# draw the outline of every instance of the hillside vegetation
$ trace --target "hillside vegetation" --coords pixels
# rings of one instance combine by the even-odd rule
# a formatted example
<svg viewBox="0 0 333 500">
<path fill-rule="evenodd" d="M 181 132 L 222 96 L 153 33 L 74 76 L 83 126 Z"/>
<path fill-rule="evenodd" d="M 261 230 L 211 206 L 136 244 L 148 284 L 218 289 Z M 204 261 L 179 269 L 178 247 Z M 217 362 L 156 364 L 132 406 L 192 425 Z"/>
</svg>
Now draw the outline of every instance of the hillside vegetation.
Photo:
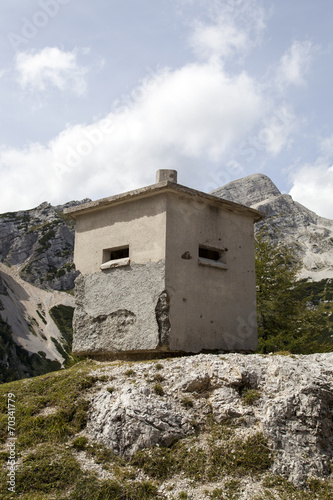
<svg viewBox="0 0 333 500">
<path fill-rule="evenodd" d="M 14 494 L 23 500 L 80 499 L 103 500 L 170 499 L 228 499 L 261 500 L 267 499 L 296 500 L 332 499 L 333 485 L 328 464 L 332 457 L 324 448 L 314 448 L 314 430 L 309 429 L 308 442 L 297 442 L 297 429 L 290 435 L 288 428 L 291 415 L 284 421 L 284 414 L 279 414 L 277 422 L 270 420 L 261 425 L 268 418 L 267 407 L 275 397 L 275 406 L 282 409 L 293 393 L 293 406 L 301 416 L 308 410 L 297 399 L 299 393 L 308 394 L 309 402 L 317 398 L 321 408 L 320 423 L 325 427 L 327 395 L 320 400 L 321 375 L 310 364 L 322 360 L 326 373 L 332 358 L 302 358 L 232 355 L 219 356 L 203 355 L 158 361 L 130 363 L 101 363 L 90 361 L 81 362 L 71 368 L 34 378 L 0 385 L 1 418 L 0 422 L 1 498 L 13 498 L 12 492 L 6 491 L 8 448 L 8 393 L 15 402 L 15 440 L 18 467 Z M 307 381 L 303 388 L 291 380 L 285 388 L 274 388 L 268 377 L 261 378 L 261 371 L 269 373 L 269 365 L 275 373 L 271 381 L 285 380 L 284 371 L 302 373 L 305 381 L 307 371 L 317 389 L 309 389 Z M 279 447 L 274 437 L 280 424 L 287 441 Z M 314 459 L 308 462 L 304 455 L 307 446 Z M 315 440 L 321 442 L 319 433 Z"/>
<path fill-rule="evenodd" d="M 310 354 L 318 352 L 329 352 L 333 350 L 333 279 L 324 279 L 316 282 L 304 279 L 298 281 L 298 275 L 301 265 L 294 250 L 285 245 L 273 243 L 264 228 L 256 237 L 256 272 L 258 329 L 259 343 L 257 352 L 264 353 L 283 351 L 288 351 L 295 354 Z"/>
</svg>

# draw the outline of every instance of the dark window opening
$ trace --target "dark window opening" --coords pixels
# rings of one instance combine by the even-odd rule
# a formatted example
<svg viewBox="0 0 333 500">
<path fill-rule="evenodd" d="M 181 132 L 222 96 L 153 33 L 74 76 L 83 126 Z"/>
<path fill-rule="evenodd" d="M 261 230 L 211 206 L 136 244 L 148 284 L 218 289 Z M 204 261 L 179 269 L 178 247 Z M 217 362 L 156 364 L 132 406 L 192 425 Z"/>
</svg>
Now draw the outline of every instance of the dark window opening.
<svg viewBox="0 0 333 500">
<path fill-rule="evenodd" d="M 122 259 L 129 258 L 129 247 L 127 244 L 127 246 L 105 249 L 103 250 L 102 261 L 103 264 L 109 262 L 109 261 L 118 260 Z"/>
<path fill-rule="evenodd" d="M 112 250 L 111 249 L 110 256 L 110 260 L 116 260 L 129 257 L 129 246 L 121 248 Z"/>
<path fill-rule="evenodd" d="M 217 261 L 219 260 L 221 256 L 220 251 L 203 247 L 200 246 L 199 249 L 199 257 L 215 261 Z"/>
</svg>

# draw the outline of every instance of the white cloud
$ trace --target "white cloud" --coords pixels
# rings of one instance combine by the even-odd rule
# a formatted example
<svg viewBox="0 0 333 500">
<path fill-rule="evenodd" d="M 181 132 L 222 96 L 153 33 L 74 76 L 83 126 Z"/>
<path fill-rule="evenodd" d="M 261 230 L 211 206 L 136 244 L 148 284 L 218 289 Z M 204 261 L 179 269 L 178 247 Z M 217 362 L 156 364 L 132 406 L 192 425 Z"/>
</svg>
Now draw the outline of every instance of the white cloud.
<svg viewBox="0 0 333 500">
<path fill-rule="evenodd" d="M 208 59 L 212 57 L 227 57 L 234 51 L 244 50 L 247 46 L 248 39 L 246 33 L 239 31 L 234 24 L 225 24 L 221 18 L 218 23 L 214 25 L 205 25 L 199 22 L 196 23 L 195 29 L 190 41 L 192 47 L 198 56 L 204 59 Z"/>
<path fill-rule="evenodd" d="M 305 77 L 309 71 L 315 47 L 310 41 L 294 41 L 291 46 L 281 58 L 277 69 L 276 76 L 277 83 L 279 87 L 283 87 L 291 85 L 300 86 L 305 84 Z"/>
<path fill-rule="evenodd" d="M 244 72 L 231 75 L 226 70 L 225 59 L 231 56 L 242 55 L 257 42 L 264 27 L 263 11 L 255 0 L 234 0 L 229 2 L 214 0 L 209 4 L 214 6 L 207 22 L 197 21 L 193 27 L 191 42 L 194 52 L 204 60 L 200 63 L 187 64 L 176 70 L 163 70 L 149 76 L 124 100 L 115 106 L 115 110 L 94 123 L 69 126 L 45 145 L 31 144 L 20 150 L 5 148 L 0 149 L 0 172 L 5 189 L 0 200 L 0 212 L 32 207 L 45 200 L 58 204 L 72 199 L 97 198 L 152 183 L 158 168 L 173 168 L 179 171 L 179 182 L 203 189 L 215 182 L 211 189 L 231 180 L 233 175 L 248 174 L 246 163 L 257 157 L 258 151 L 265 151 L 274 156 L 290 145 L 297 123 L 293 110 L 273 97 L 277 80 L 271 81 L 264 86 Z M 78 64 L 76 51 L 64 52 L 56 48 L 47 48 L 38 53 L 22 53 L 17 55 L 16 61 L 22 87 L 42 91 L 52 86 L 60 90 L 74 91 L 80 95 L 85 91 L 87 70 Z M 302 74 L 300 60 L 312 51 L 295 47 L 281 59 L 279 84 L 297 82 Z M 290 70 L 294 66 L 299 68 L 299 72 Z"/>
<path fill-rule="evenodd" d="M 264 98 L 257 89 L 254 81 L 245 72 L 231 78 L 219 64 L 189 64 L 176 71 L 167 70 L 150 77 L 134 90 L 129 100 L 124 102 L 102 120 L 90 125 L 77 125 L 66 129 L 46 145 L 32 144 L 24 150 L 3 149 L 0 153 L 0 167 L 2 182 L 7 187 L 1 198 L 0 211 L 31 207 L 45 200 L 55 203 L 88 197 L 96 198 L 154 182 L 155 171 L 160 168 L 174 168 L 178 170 L 180 182 L 192 186 L 205 184 L 209 171 L 227 159 L 231 148 L 245 139 L 262 120 L 265 107 Z"/>
<path fill-rule="evenodd" d="M 320 150 L 324 158 L 333 158 L 333 135 L 329 136 L 331 137 L 323 138 L 320 142 Z"/>
<path fill-rule="evenodd" d="M 306 164 L 297 169 L 292 175 L 293 186 L 290 191 L 290 195 L 297 201 L 314 211 L 321 216 L 333 219 L 333 135 L 319 139 L 319 147 L 320 155 L 314 163 L 310 164 Z"/>
<path fill-rule="evenodd" d="M 44 91 L 49 87 L 54 87 L 62 91 L 70 91 L 80 96 L 84 94 L 87 86 L 86 81 L 86 77 L 88 69 L 78 64 L 76 51 L 68 52 L 63 51 L 56 47 L 46 47 L 39 52 L 21 52 L 16 55 L 16 70 L 18 73 L 18 79 L 19 83 L 23 89 L 27 88 L 39 91 Z"/>
<path fill-rule="evenodd" d="M 292 135 L 298 125 L 295 114 L 291 107 L 284 103 L 275 109 L 272 115 L 265 119 L 265 128 L 262 129 L 261 133 L 262 137 L 262 141 L 265 145 L 266 151 L 275 156 L 283 150 L 284 148 L 289 147 L 292 141 Z"/>
<path fill-rule="evenodd" d="M 210 12 L 210 18 L 207 22 L 195 21 L 189 41 L 190 45 L 197 56 L 206 60 L 212 59 L 226 58 L 236 54 L 243 54 L 256 44 L 261 34 L 264 27 L 264 11 L 255 0 L 237 0 L 237 2 L 230 3 L 216 1 L 211 5 Z"/>
<path fill-rule="evenodd" d="M 330 164 L 322 160 L 318 160 L 315 165 L 305 165 L 296 172 L 293 176 L 293 185 L 289 193 L 294 199 L 312 210 L 318 214 L 324 217 L 333 219 L 333 166 Z"/>
</svg>

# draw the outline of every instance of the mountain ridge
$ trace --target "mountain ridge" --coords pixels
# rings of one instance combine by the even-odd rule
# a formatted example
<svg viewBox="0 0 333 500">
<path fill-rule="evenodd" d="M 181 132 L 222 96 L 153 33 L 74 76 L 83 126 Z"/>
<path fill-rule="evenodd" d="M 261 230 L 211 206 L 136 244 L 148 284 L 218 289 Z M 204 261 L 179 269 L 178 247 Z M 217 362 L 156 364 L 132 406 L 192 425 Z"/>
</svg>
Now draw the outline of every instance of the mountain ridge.
<svg viewBox="0 0 333 500">
<path fill-rule="evenodd" d="M 290 195 L 281 193 L 269 177 L 263 174 L 253 174 L 241 179 L 233 181 L 217 189 L 213 190 L 210 194 L 254 208 L 265 214 L 266 219 L 255 225 L 256 231 L 260 231 L 264 226 L 271 240 L 275 243 L 279 243 L 292 247 L 303 265 L 299 278 L 311 279 L 317 281 L 322 279 L 333 278 L 333 220 L 322 217 L 294 200 Z"/>
</svg>

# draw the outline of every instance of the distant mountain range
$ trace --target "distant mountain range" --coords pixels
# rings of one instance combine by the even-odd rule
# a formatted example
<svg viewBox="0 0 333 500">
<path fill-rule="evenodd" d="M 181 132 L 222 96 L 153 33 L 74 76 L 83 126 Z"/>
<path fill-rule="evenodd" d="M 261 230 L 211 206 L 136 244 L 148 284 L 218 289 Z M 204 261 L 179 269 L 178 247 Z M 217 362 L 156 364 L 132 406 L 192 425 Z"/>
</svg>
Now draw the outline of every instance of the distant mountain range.
<svg viewBox="0 0 333 500">
<path fill-rule="evenodd" d="M 240 203 L 263 212 L 267 217 L 255 226 L 257 231 L 266 226 L 267 231 L 272 240 L 293 247 L 303 265 L 299 278 L 310 278 L 316 281 L 333 277 L 333 220 L 323 218 L 292 199 L 290 195 L 281 193 L 269 177 L 262 174 L 254 174 L 232 182 L 215 190 L 211 193 L 221 198 Z"/>
<path fill-rule="evenodd" d="M 71 293 L 77 273 L 73 265 L 74 223 L 63 212 L 64 208 L 86 202 L 82 200 L 55 207 L 45 203 L 31 210 L 0 214 L 0 382 L 31 376 L 59 368 L 68 362 L 71 345 L 70 323 L 74 306 L 74 298 Z M 255 208 L 265 213 L 266 219 L 255 226 L 258 231 L 265 225 L 272 240 L 293 246 L 303 263 L 303 268 L 299 278 L 310 278 L 317 281 L 333 277 L 333 221 L 320 217 L 295 201 L 288 195 L 282 194 L 266 175 L 254 174 L 214 190 L 211 194 Z"/>
</svg>

